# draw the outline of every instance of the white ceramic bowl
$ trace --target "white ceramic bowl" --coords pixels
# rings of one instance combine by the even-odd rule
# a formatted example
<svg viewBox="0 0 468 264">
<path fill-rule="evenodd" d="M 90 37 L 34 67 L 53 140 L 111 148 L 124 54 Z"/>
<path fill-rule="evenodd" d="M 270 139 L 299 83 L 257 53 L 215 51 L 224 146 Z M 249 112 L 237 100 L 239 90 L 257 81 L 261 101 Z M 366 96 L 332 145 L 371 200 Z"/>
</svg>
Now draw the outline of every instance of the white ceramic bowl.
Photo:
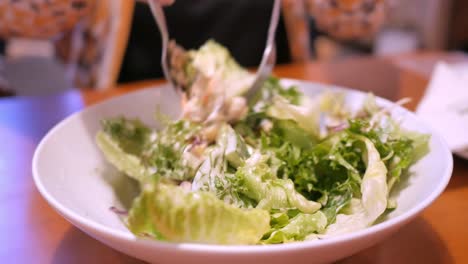
<svg viewBox="0 0 468 264">
<path fill-rule="evenodd" d="M 141 118 L 144 122 L 157 126 L 153 118 L 157 105 L 164 112 L 173 116 L 178 116 L 180 106 L 172 90 L 166 87 L 151 89 L 145 89 L 112 99 L 86 109 L 69 117 L 60 123 L 47 134 L 37 148 L 33 161 L 33 170 L 34 180 L 40 192 L 55 210 L 73 224 L 96 239 L 124 253 L 150 262 L 165 263 L 221 263 L 225 264 L 234 263 L 321 263 L 333 261 L 348 256 L 373 245 L 382 240 L 408 222 L 434 201 L 446 187 L 452 172 L 452 156 L 445 142 L 412 113 L 398 106 L 395 107 L 394 116 L 403 118 L 403 126 L 409 129 L 432 134 L 430 144 L 431 152 L 411 168 L 411 176 L 400 184 L 401 190 L 394 194 L 398 202 L 398 208 L 390 213 L 385 221 L 361 231 L 324 240 L 265 246 L 223 246 L 196 244 L 159 242 L 138 238 L 128 231 L 117 215 L 109 210 L 109 206 L 128 207 L 135 190 L 134 184 L 107 164 L 93 140 L 100 126 L 100 120 L 107 117 L 122 115 Z M 331 86 L 292 80 L 282 80 L 287 83 L 295 83 L 309 96 Z M 351 106 L 357 107 L 365 96 L 362 92 L 347 90 L 347 100 Z M 382 105 L 393 104 L 379 97 L 378 102 Z M 335 87 L 331 89 L 343 89 Z"/>
</svg>

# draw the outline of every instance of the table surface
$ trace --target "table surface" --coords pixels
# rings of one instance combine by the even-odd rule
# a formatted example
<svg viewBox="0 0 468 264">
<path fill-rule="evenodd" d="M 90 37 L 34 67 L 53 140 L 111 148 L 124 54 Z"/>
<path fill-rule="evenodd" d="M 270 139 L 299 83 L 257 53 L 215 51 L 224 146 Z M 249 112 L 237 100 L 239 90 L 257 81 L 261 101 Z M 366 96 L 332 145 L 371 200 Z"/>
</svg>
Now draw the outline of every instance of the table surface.
<svg viewBox="0 0 468 264">
<path fill-rule="evenodd" d="M 0 99 L 0 133 L 1 137 L 0 158 L 0 260 L 17 263 L 139 263 L 140 261 L 118 252 L 95 240 L 70 224 L 52 209 L 40 195 L 34 185 L 31 170 L 31 162 L 34 150 L 40 140 L 51 127 L 67 116 L 88 106 L 108 98 L 160 83 L 162 81 L 145 81 L 121 86 L 103 91 L 88 91 L 70 90 L 60 94 L 37 97 L 17 97 Z M 449 185 L 441 196 L 417 218 L 388 239 L 373 247 L 341 261 L 338 263 L 468 263 L 468 162 L 455 157 L 453 175 Z M 414 109 L 422 95 L 428 82 L 431 71 L 436 62 L 440 60 L 451 62 L 468 61 L 468 57 L 459 53 L 419 53 L 380 58 L 374 57 L 351 58 L 335 62 L 312 62 L 305 64 L 282 65 L 275 68 L 275 74 L 281 77 L 295 78 L 340 85 L 373 92 L 378 95 L 394 100 L 409 96 L 414 99 L 407 107 Z"/>
</svg>

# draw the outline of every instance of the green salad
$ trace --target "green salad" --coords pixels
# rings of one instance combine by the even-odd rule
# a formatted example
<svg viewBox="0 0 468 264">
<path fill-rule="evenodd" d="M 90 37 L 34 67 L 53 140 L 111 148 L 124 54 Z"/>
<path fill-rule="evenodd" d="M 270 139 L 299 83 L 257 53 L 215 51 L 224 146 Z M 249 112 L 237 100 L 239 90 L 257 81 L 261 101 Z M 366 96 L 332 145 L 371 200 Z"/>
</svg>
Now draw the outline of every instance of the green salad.
<svg viewBox="0 0 468 264">
<path fill-rule="evenodd" d="M 412 164 L 427 153 L 429 136 L 404 129 L 390 114 L 390 109 L 378 105 L 373 95 L 369 94 L 358 110 L 351 111 L 347 105 L 344 92 L 327 91 L 312 97 L 305 96 L 294 86 L 286 87 L 275 77 L 270 77 L 253 100 L 247 101 L 243 96 L 254 80 L 254 76 L 238 64 L 225 48 L 213 41 L 209 41 L 198 50 L 186 51 L 174 44 L 171 45 L 171 74 L 182 89 L 182 114 L 178 120 L 171 120 L 158 113 L 157 120 L 165 125 L 162 130 L 156 130 L 137 120 L 120 116 L 102 121 L 102 129 L 96 136 L 97 143 L 107 160 L 120 171 L 139 182 L 140 191 L 124 218 L 126 225 L 135 235 L 165 241 L 216 244 L 273 244 L 326 238 L 355 231 L 369 227 L 398 205 L 389 195 Z"/>
</svg>

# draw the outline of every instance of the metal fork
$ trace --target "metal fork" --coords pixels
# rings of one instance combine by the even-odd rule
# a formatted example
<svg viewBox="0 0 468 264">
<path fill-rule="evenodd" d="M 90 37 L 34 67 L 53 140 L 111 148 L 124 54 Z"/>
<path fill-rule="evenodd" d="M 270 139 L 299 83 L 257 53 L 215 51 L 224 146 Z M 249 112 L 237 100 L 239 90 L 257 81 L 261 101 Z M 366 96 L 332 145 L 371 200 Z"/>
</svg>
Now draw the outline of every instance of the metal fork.
<svg viewBox="0 0 468 264">
<path fill-rule="evenodd" d="M 170 74 L 168 60 L 167 58 L 169 41 L 169 35 L 166 20 L 163 9 L 161 5 L 158 0 L 148 0 L 149 5 L 152 13 L 155 19 L 161 34 L 162 42 L 162 50 L 161 63 L 163 72 L 166 80 L 170 83 L 172 87 L 178 91 L 179 87 Z"/>
<path fill-rule="evenodd" d="M 279 19 L 280 9 L 281 0 L 275 0 L 274 3 L 270 20 L 266 45 L 262 58 L 261 63 L 257 71 L 255 80 L 252 85 L 247 92 L 245 96 L 249 103 L 254 97 L 263 85 L 265 81 L 270 75 L 274 66 L 275 67 L 276 57 L 275 34 Z"/>
</svg>

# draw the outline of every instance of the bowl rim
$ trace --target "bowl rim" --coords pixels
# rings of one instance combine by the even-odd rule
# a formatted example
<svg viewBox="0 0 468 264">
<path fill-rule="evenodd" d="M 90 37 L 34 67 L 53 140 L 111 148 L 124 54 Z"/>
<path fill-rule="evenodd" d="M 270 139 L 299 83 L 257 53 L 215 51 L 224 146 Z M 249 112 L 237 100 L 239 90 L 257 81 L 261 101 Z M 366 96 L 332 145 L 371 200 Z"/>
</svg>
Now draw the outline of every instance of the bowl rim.
<svg viewBox="0 0 468 264">
<path fill-rule="evenodd" d="M 157 247 L 168 250 L 181 250 L 193 252 L 205 252 L 231 254 L 239 254 L 280 252 L 317 248 L 343 243 L 362 238 L 374 234 L 379 233 L 401 223 L 405 223 L 412 219 L 420 213 L 426 208 L 444 191 L 450 180 L 453 169 L 453 158 L 446 142 L 439 134 L 426 123 L 414 114 L 415 113 L 384 98 L 376 96 L 379 101 L 386 104 L 395 105 L 400 112 L 402 109 L 405 114 L 417 119 L 425 129 L 429 130 L 431 134 L 431 140 L 436 140 L 441 147 L 443 160 L 446 165 L 442 174 L 441 179 L 438 184 L 428 196 L 407 211 L 399 215 L 361 230 L 321 240 L 300 241 L 291 243 L 281 244 L 255 245 L 222 245 L 187 243 L 179 243 L 155 240 L 137 237 L 128 231 L 117 230 L 82 216 L 62 204 L 51 194 L 47 190 L 41 180 L 38 169 L 39 157 L 44 147 L 51 137 L 61 128 L 78 116 L 83 114 L 110 102 L 120 100 L 127 96 L 145 92 L 164 88 L 168 84 L 159 84 L 150 86 L 117 96 L 111 98 L 85 108 L 79 111 L 74 113 L 61 121 L 52 128 L 47 133 L 42 139 L 35 150 L 32 162 L 32 171 L 34 183 L 42 196 L 49 204 L 55 210 L 73 225 L 81 229 L 89 235 L 88 230 L 123 241 L 142 244 L 149 247 Z M 362 94 L 366 92 L 358 90 L 335 85 L 296 79 L 282 78 L 279 80 L 299 84 L 301 83 L 325 86 L 334 89 L 360 93 Z"/>
</svg>

